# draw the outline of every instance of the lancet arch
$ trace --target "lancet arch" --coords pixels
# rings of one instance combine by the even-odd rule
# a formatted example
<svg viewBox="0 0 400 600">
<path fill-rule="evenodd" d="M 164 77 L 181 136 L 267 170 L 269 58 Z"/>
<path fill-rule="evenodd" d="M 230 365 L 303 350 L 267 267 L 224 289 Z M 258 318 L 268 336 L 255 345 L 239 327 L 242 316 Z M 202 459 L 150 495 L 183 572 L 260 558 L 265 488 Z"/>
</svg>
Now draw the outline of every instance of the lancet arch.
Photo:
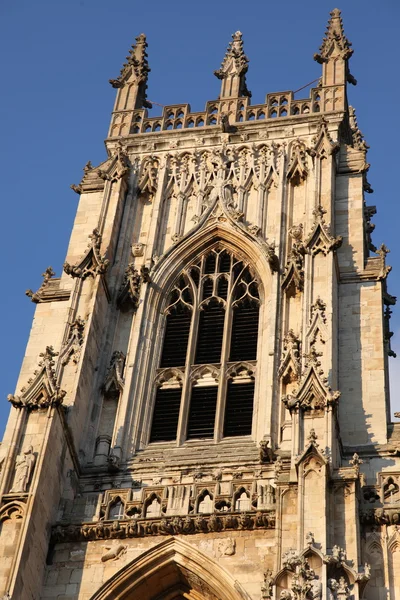
<svg viewBox="0 0 400 600">
<path fill-rule="evenodd" d="M 91 600 L 113 600 L 117 598 L 121 600 L 159 600 L 163 599 L 172 600 L 183 597 L 195 600 L 206 598 L 210 600 L 249 600 L 249 596 L 229 572 L 184 540 L 171 537 L 147 551 L 119 571 L 92 596 Z"/>
<path fill-rule="evenodd" d="M 204 224 L 203 228 L 188 239 L 181 240 L 172 250 L 167 252 L 151 270 L 151 281 L 146 290 L 141 317 L 146 329 L 135 347 L 140 365 L 135 378 L 154 382 L 158 368 L 177 367 L 186 374 L 185 379 L 191 383 L 189 364 L 185 359 L 196 346 L 190 340 L 200 318 L 201 299 L 197 291 L 202 289 L 202 282 L 193 283 L 191 271 L 197 260 L 205 260 L 206 254 L 214 252 L 219 256 L 223 253 L 242 263 L 250 275 L 239 289 L 243 288 L 240 298 L 233 298 L 227 310 L 234 311 L 234 302 L 244 310 L 250 310 L 250 304 L 258 307 L 257 323 L 264 319 L 274 311 L 276 293 L 267 251 L 256 237 L 234 229 L 232 224 L 225 220 Z M 237 380 L 221 385 L 219 390 L 200 388 L 202 382 L 183 384 L 182 390 L 162 391 L 148 386 L 136 391 L 136 380 L 130 385 L 129 394 L 136 411 L 132 424 L 134 448 L 145 447 L 148 443 L 166 441 L 181 445 L 186 439 L 198 439 L 197 427 L 190 428 L 188 410 L 190 396 L 208 394 L 206 401 L 210 404 L 210 421 L 206 435 L 216 440 L 233 435 L 246 435 L 258 439 L 261 421 L 257 417 L 259 409 L 259 392 L 267 375 L 267 368 L 259 370 L 258 380 L 246 382 Z M 175 289 L 178 278 L 183 278 L 189 285 L 191 297 L 186 317 L 186 327 L 190 329 L 178 364 L 167 364 L 163 357 L 163 347 L 171 303 L 170 292 Z M 268 336 L 268 327 L 259 328 L 260 335 L 248 335 L 248 339 L 254 340 L 259 348 L 252 350 L 251 356 L 231 356 L 225 351 L 226 370 L 232 361 L 255 360 L 261 365 L 267 358 L 273 336 Z M 172 396 L 167 400 L 174 405 L 172 432 L 157 431 L 157 436 L 151 432 L 155 405 L 168 402 L 163 397 Z M 215 280 L 215 285 L 211 295 L 224 295 L 221 291 L 231 275 L 224 271 L 207 274 L 203 269 L 200 276 L 209 280 L 209 287 Z M 236 431 L 236 414 L 239 405 L 236 396 L 240 392 L 245 393 L 248 407 L 245 423 L 240 433 Z M 190 365 L 217 364 L 225 361 L 214 358 L 194 356 Z M 149 353 L 139 352 L 143 340 L 153 348 Z M 225 406 L 226 387 L 229 395 L 235 398 Z M 126 430 L 125 447 L 128 451 L 130 433 Z M 241 296 L 249 295 L 250 301 L 243 304 Z M 142 432 L 140 440 L 134 435 L 140 428 Z M 193 395 L 188 385 L 196 386 Z M 230 326 L 226 319 L 225 328 L 227 332 Z M 257 293 L 259 297 L 253 297 L 253 292 Z"/>
</svg>

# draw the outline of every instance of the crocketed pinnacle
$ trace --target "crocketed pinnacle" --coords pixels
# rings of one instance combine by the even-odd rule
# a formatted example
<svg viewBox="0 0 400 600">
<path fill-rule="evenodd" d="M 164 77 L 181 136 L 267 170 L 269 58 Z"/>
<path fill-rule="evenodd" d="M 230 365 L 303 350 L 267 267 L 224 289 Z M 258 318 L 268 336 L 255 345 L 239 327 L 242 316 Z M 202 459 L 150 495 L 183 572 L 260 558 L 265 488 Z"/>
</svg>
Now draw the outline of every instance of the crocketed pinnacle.
<svg viewBox="0 0 400 600">
<path fill-rule="evenodd" d="M 351 48 L 351 44 L 345 35 L 341 15 L 341 11 L 336 8 L 330 13 L 330 18 L 328 22 L 327 28 L 319 53 L 314 55 L 314 59 L 318 62 L 322 63 L 329 59 L 332 54 L 336 50 L 335 54 L 340 54 L 342 59 L 348 59 L 353 54 L 353 50 Z"/>
<path fill-rule="evenodd" d="M 218 79 L 223 80 L 229 77 L 237 79 L 236 84 L 232 86 L 230 93 L 226 90 L 224 85 L 222 85 L 222 90 L 221 97 L 232 96 L 251 96 L 251 93 L 247 89 L 245 78 L 248 68 L 249 59 L 244 52 L 243 40 L 241 31 L 236 31 L 232 36 L 232 40 L 229 44 L 219 70 L 216 70 L 214 73 Z"/>
<path fill-rule="evenodd" d="M 137 83 L 143 83 L 147 82 L 147 77 L 150 70 L 147 58 L 147 43 L 145 34 L 141 33 L 136 39 L 136 44 L 133 44 L 126 59 L 126 61 L 123 65 L 119 76 L 115 79 L 109 81 L 114 88 L 118 88 L 123 86 L 125 81 L 133 74 Z"/>
</svg>

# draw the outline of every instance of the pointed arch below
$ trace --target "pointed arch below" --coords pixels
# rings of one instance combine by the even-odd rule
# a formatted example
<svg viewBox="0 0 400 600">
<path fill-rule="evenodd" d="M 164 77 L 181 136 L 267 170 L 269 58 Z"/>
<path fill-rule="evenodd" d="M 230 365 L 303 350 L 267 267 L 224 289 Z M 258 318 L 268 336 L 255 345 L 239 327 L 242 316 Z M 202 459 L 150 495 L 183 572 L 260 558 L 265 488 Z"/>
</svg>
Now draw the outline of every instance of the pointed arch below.
<svg viewBox="0 0 400 600">
<path fill-rule="evenodd" d="M 91 600 L 153 600 L 161 598 L 172 599 L 186 593 L 185 597 L 197 600 L 205 597 L 211 600 L 250 600 L 248 594 L 243 590 L 238 582 L 222 567 L 184 540 L 175 537 L 171 537 L 147 551 L 118 572 L 93 595 Z"/>
<path fill-rule="evenodd" d="M 154 290 L 166 290 L 171 288 L 182 269 L 199 255 L 218 246 L 223 246 L 226 250 L 230 251 L 238 258 L 248 262 L 251 268 L 258 275 L 260 296 L 264 295 L 265 282 L 272 282 L 272 275 L 267 253 L 260 240 L 240 228 L 235 228 L 224 221 L 208 224 L 196 231 L 192 230 L 189 235 L 184 237 L 178 245 L 171 247 L 155 266 L 152 270 L 151 276 Z"/>
</svg>

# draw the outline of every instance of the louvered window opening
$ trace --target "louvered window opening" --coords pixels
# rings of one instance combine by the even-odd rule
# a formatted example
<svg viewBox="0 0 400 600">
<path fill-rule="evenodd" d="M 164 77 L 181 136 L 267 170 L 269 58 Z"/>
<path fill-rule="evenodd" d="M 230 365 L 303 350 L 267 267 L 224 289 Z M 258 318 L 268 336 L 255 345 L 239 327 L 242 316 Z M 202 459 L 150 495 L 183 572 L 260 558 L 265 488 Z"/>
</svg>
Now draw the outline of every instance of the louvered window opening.
<svg viewBox="0 0 400 600">
<path fill-rule="evenodd" d="M 168 377 L 182 379 L 184 395 L 181 388 L 158 387 L 156 394 L 150 438 L 150 442 L 179 440 L 212 439 L 222 430 L 224 437 L 252 435 L 254 395 L 254 380 L 249 382 L 249 376 L 243 377 L 242 371 L 248 368 L 240 362 L 251 361 L 250 376 L 257 357 L 259 309 L 258 284 L 249 266 L 225 249 L 217 247 L 187 266 L 170 293 L 166 317 L 165 331 L 159 370 L 166 370 L 161 381 L 168 382 Z M 223 387 L 225 398 L 219 391 L 229 363 L 229 372 L 235 373 Z M 224 402 L 225 410 L 220 423 L 216 423 L 218 402 Z M 197 374 L 192 378 L 194 370 Z"/>
<path fill-rule="evenodd" d="M 168 389 L 158 388 L 156 394 L 151 433 L 150 442 L 167 441 L 172 441 L 176 439 L 182 391 L 181 388 L 176 388 Z"/>
<path fill-rule="evenodd" d="M 187 439 L 204 438 L 213 438 L 214 434 L 215 416 L 217 403 L 218 387 L 214 386 L 211 387 L 193 387 L 191 395 L 190 404 L 187 433 Z"/>
<path fill-rule="evenodd" d="M 247 383 L 235 383 L 231 381 L 228 382 L 227 391 L 225 416 L 224 427 L 224 437 L 251 435 L 254 398 L 254 381 Z"/>
<path fill-rule="evenodd" d="M 192 315 L 190 310 L 184 310 L 181 312 L 170 313 L 167 317 L 166 330 L 164 339 L 162 355 L 160 367 L 165 367 L 184 366 L 186 358 L 190 327 Z"/>
<path fill-rule="evenodd" d="M 257 355 L 258 333 L 259 310 L 258 306 L 245 307 L 240 305 L 234 309 L 233 314 L 230 356 L 230 361 L 255 360 Z"/>
<path fill-rule="evenodd" d="M 220 363 L 221 359 L 221 353 L 223 337 L 225 316 L 225 310 L 217 305 L 211 305 L 206 307 L 200 314 L 198 335 L 195 364 L 216 363 Z"/>
</svg>

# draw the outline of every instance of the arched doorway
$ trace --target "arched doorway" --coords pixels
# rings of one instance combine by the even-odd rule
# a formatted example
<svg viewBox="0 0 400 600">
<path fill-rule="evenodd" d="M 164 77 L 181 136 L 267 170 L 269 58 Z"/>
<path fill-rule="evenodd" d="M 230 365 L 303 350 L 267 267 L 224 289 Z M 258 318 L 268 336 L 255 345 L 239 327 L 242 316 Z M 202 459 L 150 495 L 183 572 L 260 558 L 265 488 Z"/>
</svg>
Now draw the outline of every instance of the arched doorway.
<svg viewBox="0 0 400 600">
<path fill-rule="evenodd" d="M 246 600 L 250 600 L 247 594 L 230 574 L 211 559 L 183 540 L 172 537 L 162 542 L 153 548 L 147 551 L 122 569 L 107 582 L 92 596 L 91 600 Z"/>
</svg>

